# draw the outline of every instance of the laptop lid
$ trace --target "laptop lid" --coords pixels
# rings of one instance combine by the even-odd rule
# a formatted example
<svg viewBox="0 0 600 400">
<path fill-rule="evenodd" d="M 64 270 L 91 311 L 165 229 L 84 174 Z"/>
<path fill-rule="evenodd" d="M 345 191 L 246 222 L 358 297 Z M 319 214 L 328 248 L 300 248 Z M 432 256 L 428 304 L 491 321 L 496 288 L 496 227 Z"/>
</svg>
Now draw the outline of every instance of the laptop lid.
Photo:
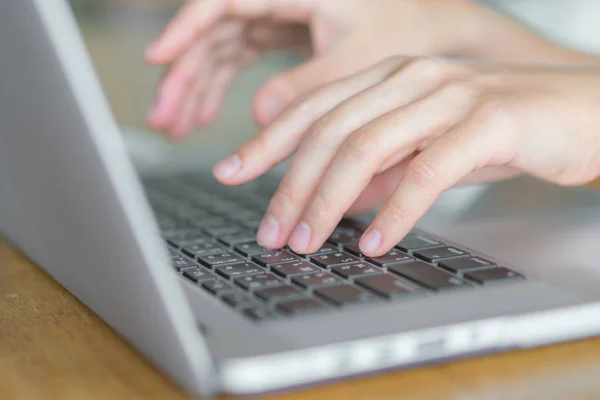
<svg viewBox="0 0 600 400">
<path fill-rule="evenodd" d="M 101 89 L 72 12 L 66 0 L 20 0 L 0 2 L 0 170 L 0 230 L 4 235 L 144 354 L 188 390 L 203 395 L 215 392 L 218 384 L 211 359 L 192 313 L 169 265 L 165 248 L 135 172 L 127 156 L 125 148 Z"/>
</svg>

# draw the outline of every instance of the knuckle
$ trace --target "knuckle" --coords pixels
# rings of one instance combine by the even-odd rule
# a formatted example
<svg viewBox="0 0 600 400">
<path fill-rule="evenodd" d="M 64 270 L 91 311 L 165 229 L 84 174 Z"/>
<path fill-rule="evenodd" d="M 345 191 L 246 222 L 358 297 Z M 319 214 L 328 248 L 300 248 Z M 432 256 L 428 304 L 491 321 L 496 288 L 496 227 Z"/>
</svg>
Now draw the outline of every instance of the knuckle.
<svg viewBox="0 0 600 400">
<path fill-rule="evenodd" d="M 320 117 L 310 129 L 308 136 L 308 140 L 316 146 L 325 145 L 331 144 L 334 140 L 333 128 L 335 125 L 335 118 L 328 114 Z"/>
<path fill-rule="evenodd" d="M 396 201 L 386 204 L 380 211 L 381 219 L 392 226 L 396 226 L 402 223 L 406 218 L 406 207 L 400 202 Z"/>
<path fill-rule="evenodd" d="M 311 208 L 310 209 L 311 215 L 321 221 L 325 218 L 329 219 L 331 216 L 334 209 L 333 201 L 321 191 L 319 190 L 315 193 Z"/>
<path fill-rule="evenodd" d="M 285 208 L 286 205 L 294 205 L 298 202 L 297 193 L 288 183 L 282 182 L 278 188 L 272 200 L 271 205 L 274 209 Z"/>
<path fill-rule="evenodd" d="M 351 162 L 356 163 L 364 163 L 369 159 L 372 154 L 377 154 L 378 146 L 377 141 L 373 134 L 369 131 L 363 131 L 351 136 L 346 142 L 342 151 L 343 156 Z"/>
<path fill-rule="evenodd" d="M 445 74 L 447 67 L 447 63 L 438 59 L 430 57 L 416 57 L 411 59 L 407 62 L 402 70 L 407 74 L 414 75 L 420 79 L 432 80 L 435 81 L 441 79 Z"/>
<path fill-rule="evenodd" d="M 474 84 L 470 82 L 462 80 L 450 80 L 442 84 L 440 90 L 451 98 L 458 100 L 463 100 L 476 98 L 480 93 L 480 89 Z"/>
<path fill-rule="evenodd" d="M 504 100 L 493 98 L 488 98 L 481 101 L 479 105 L 475 108 L 474 116 L 478 121 L 493 129 L 506 132 L 511 132 L 514 127 L 515 129 L 515 121 L 511 107 Z"/>
<path fill-rule="evenodd" d="M 423 188 L 429 187 L 437 178 L 439 174 L 439 167 L 435 161 L 427 158 L 417 158 L 408 164 L 405 174 L 405 178 L 417 186 Z"/>
</svg>

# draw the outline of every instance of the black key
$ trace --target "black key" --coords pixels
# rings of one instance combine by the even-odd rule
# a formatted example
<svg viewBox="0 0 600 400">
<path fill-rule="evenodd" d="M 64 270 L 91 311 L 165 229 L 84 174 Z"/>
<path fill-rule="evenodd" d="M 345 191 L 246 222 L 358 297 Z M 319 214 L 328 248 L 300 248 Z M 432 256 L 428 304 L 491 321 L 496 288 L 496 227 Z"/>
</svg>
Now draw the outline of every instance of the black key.
<svg viewBox="0 0 600 400">
<path fill-rule="evenodd" d="M 310 298 L 301 299 L 283 302 L 277 305 L 277 309 L 278 309 L 288 314 L 295 314 L 313 311 L 322 310 L 326 307 L 318 301 L 314 299 Z"/>
<path fill-rule="evenodd" d="M 200 262 L 201 262 L 205 265 L 212 267 L 216 266 L 229 264 L 240 263 L 244 261 L 241 257 L 233 253 L 225 252 L 222 253 L 204 256 L 198 258 Z"/>
<path fill-rule="evenodd" d="M 270 251 L 267 249 L 258 244 L 257 242 L 253 241 L 253 242 L 238 244 L 234 249 L 245 256 L 250 256 Z"/>
<path fill-rule="evenodd" d="M 257 305 L 257 302 L 247 295 L 243 293 L 237 292 L 231 292 L 233 293 L 226 294 L 222 296 L 222 300 L 229 305 L 238 309 L 243 309 L 252 307 Z"/>
<path fill-rule="evenodd" d="M 229 223 L 229 221 L 222 217 L 215 216 L 211 216 L 206 218 L 190 219 L 190 223 L 194 226 L 201 229 L 205 229 L 209 228 L 218 227 L 225 225 Z"/>
<path fill-rule="evenodd" d="M 359 241 L 362 234 L 361 232 L 355 229 L 351 228 L 337 228 L 332 234 L 327 241 L 335 245 L 340 245 L 357 244 Z"/>
<path fill-rule="evenodd" d="M 388 252 L 382 256 L 379 257 L 369 258 L 366 259 L 374 264 L 382 267 L 386 267 L 390 265 L 401 263 L 410 262 L 414 261 L 414 258 L 400 251 L 400 250 L 393 249 Z"/>
<path fill-rule="evenodd" d="M 374 299 L 372 296 L 350 285 L 340 285 L 336 286 L 328 287 L 315 290 L 315 294 L 338 306 L 343 306 L 348 304 L 366 302 Z"/>
<path fill-rule="evenodd" d="M 265 273 L 265 274 L 243 277 L 235 279 L 235 283 L 247 290 L 258 290 L 266 288 L 278 286 L 281 286 L 285 283 L 271 273 Z"/>
<path fill-rule="evenodd" d="M 308 254 L 304 254 L 293 252 L 301 256 L 315 256 L 321 254 L 327 254 L 329 253 L 338 252 L 339 250 L 336 246 L 328 244 L 325 244 L 318 250 L 314 253 Z"/>
<path fill-rule="evenodd" d="M 414 290 L 408 288 L 405 282 L 391 275 L 379 275 L 375 276 L 371 276 L 357 279 L 356 283 L 388 299 L 405 296 L 412 295 L 416 293 Z"/>
<path fill-rule="evenodd" d="M 366 263 L 357 263 L 359 264 L 345 265 L 333 267 L 330 269 L 336 274 L 348 279 L 353 278 L 372 275 L 377 275 L 383 273 L 380 269 L 370 264 Z"/>
<path fill-rule="evenodd" d="M 257 265 L 249 262 L 230 265 L 218 266 L 215 268 L 216 272 L 223 276 L 227 278 L 232 278 L 251 275 L 260 274 L 265 272 L 265 270 Z"/>
<path fill-rule="evenodd" d="M 285 250 L 281 250 L 277 251 L 271 251 L 253 256 L 252 259 L 260 265 L 269 267 L 269 266 L 283 263 L 300 261 L 300 258 L 296 256 Z"/>
<path fill-rule="evenodd" d="M 287 285 L 281 286 L 268 288 L 256 291 L 255 295 L 266 301 L 280 301 L 302 296 L 303 292 L 297 288 Z"/>
<path fill-rule="evenodd" d="M 352 244 L 350 245 L 346 245 L 343 247 L 345 251 L 346 251 L 349 253 L 358 257 L 363 257 L 363 255 L 360 250 L 357 244 Z"/>
<path fill-rule="evenodd" d="M 409 251 L 426 248 L 434 247 L 442 245 L 439 241 L 420 235 L 407 235 L 396 247 L 404 251 Z"/>
<path fill-rule="evenodd" d="M 214 279 L 216 280 L 212 280 L 206 281 L 202 284 L 203 289 L 204 288 L 215 295 L 220 296 L 228 293 L 237 291 L 237 289 L 231 284 L 227 282 Z"/>
<path fill-rule="evenodd" d="M 452 246 L 443 246 L 445 247 L 440 247 L 422 250 L 418 250 L 413 253 L 415 256 L 425 260 L 429 262 L 436 262 L 445 259 L 470 256 L 470 253 Z"/>
<path fill-rule="evenodd" d="M 233 224 L 226 224 L 213 227 L 204 228 L 204 231 L 208 234 L 212 236 L 218 237 L 231 234 L 238 233 L 243 229 L 239 225 Z"/>
<path fill-rule="evenodd" d="M 270 270 L 278 275 L 285 277 L 314 273 L 323 271 L 322 269 L 316 266 L 305 261 L 299 261 L 301 262 L 287 263 L 281 264 L 271 265 Z"/>
<path fill-rule="evenodd" d="M 292 278 L 292 282 L 293 282 L 305 288 L 311 288 L 341 283 L 340 279 L 328 272 L 319 272 L 321 273 L 303 275 Z"/>
<path fill-rule="evenodd" d="M 221 236 L 219 238 L 220 241 L 229 245 L 234 245 L 242 243 L 246 243 L 251 242 L 256 240 L 256 231 L 252 230 L 243 230 L 238 232 Z"/>
<path fill-rule="evenodd" d="M 256 230 L 259 228 L 262 221 L 261 219 L 256 219 L 252 220 L 245 220 L 240 222 L 240 224 L 247 228 L 251 229 Z"/>
<path fill-rule="evenodd" d="M 481 284 L 489 284 L 507 280 L 521 280 L 525 278 L 521 275 L 504 267 L 499 267 L 497 268 L 486 269 L 469 272 L 464 275 L 465 277 Z"/>
<path fill-rule="evenodd" d="M 190 241 L 203 238 L 206 239 L 206 237 L 200 230 L 194 229 L 177 229 L 175 230 L 170 230 L 162 232 L 162 236 L 167 240 Z"/>
<path fill-rule="evenodd" d="M 470 287 L 471 285 L 465 281 L 451 274 L 434 267 L 421 261 L 417 261 L 409 264 L 401 264 L 390 266 L 388 270 L 416 282 L 421 285 L 435 291 L 455 288 L 460 287 Z"/>
<path fill-rule="evenodd" d="M 260 306 L 255 306 L 257 307 L 252 307 L 244 310 L 244 314 L 253 319 L 258 321 L 263 320 L 270 319 L 276 317 L 276 313 L 264 307 Z"/>
<path fill-rule="evenodd" d="M 182 270 L 184 276 L 194 282 L 202 282 L 207 280 L 211 280 L 215 278 L 211 273 L 204 268 L 198 267 L 187 268 Z"/>
<path fill-rule="evenodd" d="M 204 243 L 211 242 L 212 242 L 212 238 L 198 237 L 194 239 L 190 238 L 181 239 L 179 238 L 175 238 L 167 239 L 167 242 L 171 245 L 175 247 L 182 248 Z"/>
<path fill-rule="evenodd" d="M 210 242 L 199 244 L 185 247 L 182 250 L 185 254 L 191 257 L 201 257 L 207 255 L 214 254 L 226 251 L 226 249 L 221 245 Z"/>
<path fill-rule="evenodd" d="M 460 258 L 441 261 L 438 265 L 452 272 L 457 273 L 462 273 L 468 270 L 495 266 L 495 264 L 489 261 L 479 257 L 473 257 L 469 258 Z"/>
<path fill-rule="evenodd" d="M 320 266 L 326 268 L 338 265 L 351 264 L 360 262 L 361 260 L 347 253 L 343 252 L 333 253 L 320 255 L 311 257 L 311 261 Z"/>
<path fill-rule="evenodd" d="M 179 257 L 172 257 L 171 260 L 172 265 L 177 269 L 180 270 L 184 268 L 194 267 L 198 266 L 197 264 L 186 258 L 182 256 L 177 256 Z"/>
</svg>

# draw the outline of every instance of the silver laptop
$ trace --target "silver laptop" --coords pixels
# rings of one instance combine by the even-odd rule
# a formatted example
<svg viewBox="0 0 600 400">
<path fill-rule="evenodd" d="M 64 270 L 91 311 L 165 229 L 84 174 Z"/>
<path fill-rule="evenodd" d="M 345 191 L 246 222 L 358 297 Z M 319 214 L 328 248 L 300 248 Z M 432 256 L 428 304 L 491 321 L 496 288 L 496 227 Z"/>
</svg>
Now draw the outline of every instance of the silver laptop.
<svg viewBox="0 0 600 400">
<path fill-rule="evenodd" d="M 227 190 L 201 171 L 142 176 L 135 171 L 101 89 L 68 4 L 62 0 L 3 1 L 0 8 L 0 232 L 186 390 L 197 395 L 264 393 L 384 370 L 575 339 L 600 333 L 600 194 L 583 188 L 559 188 L 526 178 L 486 186 L 448 191 L 393 252 L 376 259 L 366 259 L 356 250 L 356 241 L 367 218 L 343 222 L 318 254 L 298 255 L 288 250 L 268 251 L 254 243 L 254 232 L 277 181 L 269 179 Z"/>
</svg>

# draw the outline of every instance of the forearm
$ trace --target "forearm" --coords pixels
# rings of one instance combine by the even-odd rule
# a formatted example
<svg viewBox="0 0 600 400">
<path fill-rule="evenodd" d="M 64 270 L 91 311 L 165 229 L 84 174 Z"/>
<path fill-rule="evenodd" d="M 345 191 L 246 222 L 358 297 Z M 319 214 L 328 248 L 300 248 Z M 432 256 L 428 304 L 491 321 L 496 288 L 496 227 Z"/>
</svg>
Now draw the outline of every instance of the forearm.
<svg viewBox="0 0 600 400">
<path fill-rule="evenodd" d="M 444 55 L 456 57 L 508 63 L 578 65 L 600 65 L 600 57 L 576 51 L 562 46 L 552 42 L 541 35 L 513 20 L 485 6 L 466 0 L 452 0 L 442 4 L 442 0 L 421 0 L 426 4 L 445 7 L 443 13 L 450 17 L 447 21 L 440 20 L 446 27 L 446 34 L 439 33 L 441 46 L 447 50 Z"/>
</svg>

